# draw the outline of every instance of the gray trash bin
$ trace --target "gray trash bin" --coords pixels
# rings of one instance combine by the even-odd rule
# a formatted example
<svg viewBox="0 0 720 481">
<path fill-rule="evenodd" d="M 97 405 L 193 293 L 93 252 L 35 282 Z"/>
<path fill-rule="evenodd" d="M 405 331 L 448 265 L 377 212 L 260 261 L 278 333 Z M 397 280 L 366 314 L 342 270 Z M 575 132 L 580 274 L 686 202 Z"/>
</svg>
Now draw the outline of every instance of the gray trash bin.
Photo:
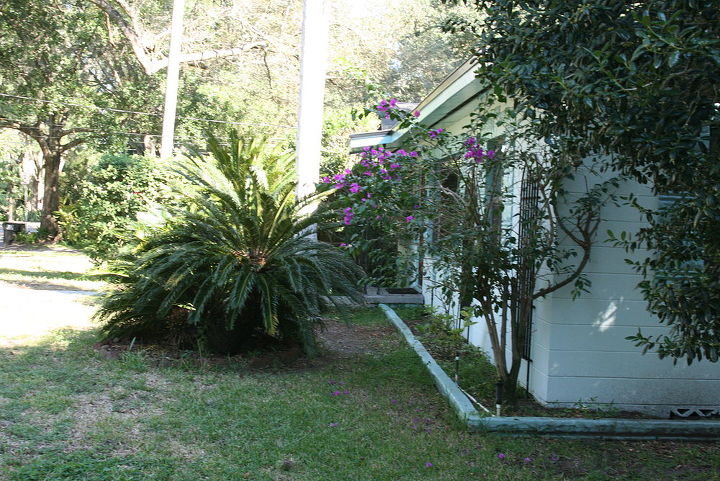
<svg viewBox="0 0 720 481">
<path fill-rule="evenodd" d="M 21 222 L 3 222 L 3 240 L 5 246 L 9 246 L 14 240 L 17 233 L 26 231 L 26 227 L 25 223 Z"/>
</svg>

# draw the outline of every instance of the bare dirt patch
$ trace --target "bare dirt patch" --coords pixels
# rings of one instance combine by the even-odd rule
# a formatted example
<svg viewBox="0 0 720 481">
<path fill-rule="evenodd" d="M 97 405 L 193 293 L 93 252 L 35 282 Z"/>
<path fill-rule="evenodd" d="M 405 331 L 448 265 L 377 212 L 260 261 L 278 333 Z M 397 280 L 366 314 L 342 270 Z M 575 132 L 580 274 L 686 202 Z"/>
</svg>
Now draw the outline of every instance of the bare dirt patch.
<svg viewBox="0 0 720 481">
<path fill-rule="evenodd" d="M 319 340 L 321 344 L 330 356 L 343 357 L 353 357 L 353 356 L 373 353 L 379 349 L 388 336 L 392 335 L 394 331 L 392 327 L 384 325 L 364 325 L 348 324 L 336 319 L 327 319 L 325 329 L 319 332 Z"/>
</svg>

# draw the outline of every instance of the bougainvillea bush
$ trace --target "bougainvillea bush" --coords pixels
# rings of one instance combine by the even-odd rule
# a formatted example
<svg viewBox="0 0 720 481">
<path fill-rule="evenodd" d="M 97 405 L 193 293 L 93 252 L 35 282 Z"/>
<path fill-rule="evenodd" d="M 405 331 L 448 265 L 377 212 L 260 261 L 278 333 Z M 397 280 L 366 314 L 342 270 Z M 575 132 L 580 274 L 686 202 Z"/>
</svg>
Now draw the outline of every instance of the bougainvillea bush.
<svg viewBox="0 0 720 481">
<path fill-rule="evenodd" d="M 589 187 L 586 195 L 574 200 L 565 199 L 561 180 L 582 170 L 592 171 L 592 166 L 565 154 L 566 139 L 554 139 L 551 146 L 532 131 L 532 123 L 513 117 L 512 112 L 480 108 L 472 117 L 471 125 L 457 135 L 440 128 L 428 128 L 417 120 L 417 113 L 399 110 L 395 99 L 386 99 L 364 113 L 398 121 L 397 129 L 408 129 L 401 147 L 376 146 L 363 149 L 353 166 L 322 178 L 321 187 L 334 191 L 333 203 L 340 225 L 340 244 L 362 262 L 370 262 L 369 272 L 379 283 L 400 284 L 421 281 L 436 289 L 456 318 L 456 327 L 462 327 L 468 318 L 484 318 L 491 342 L 498 375 L 511 399 L 514 395 L 533 301 L 569 284 L 577 295 L 588 288 L 590 282 L 582 275 L 599 222 L 599 207 L 612 197 L 617 178 Z M 537 195 L 520 216 L 509 216 L 506 206 L 519 204 L 520 183 L 532 184 Z M 560 230 L 575 242 L 574 248 L 562 247 L 557 239 Z M 428 259 L 433 265 L 434 275 L 428 278 L 423 270 Z M 512 359 L 506 363 L 506 350 L 512 351 Z M 570 260 L 579 253 L 579 261 Z"/>
</svg>

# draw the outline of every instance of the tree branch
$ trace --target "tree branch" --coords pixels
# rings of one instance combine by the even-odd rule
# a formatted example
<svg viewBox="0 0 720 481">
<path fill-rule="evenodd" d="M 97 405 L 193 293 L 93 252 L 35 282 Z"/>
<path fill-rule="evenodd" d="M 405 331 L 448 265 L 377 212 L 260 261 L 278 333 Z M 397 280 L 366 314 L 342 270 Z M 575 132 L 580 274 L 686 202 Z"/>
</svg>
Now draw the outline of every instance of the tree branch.
<svg viewBox="0 0 720 481">
<path fill-rule="evenodd" d="M 161 69 L 155 67 L 156 60 L 152 59 L 147 53 L 141 37 L 132 16 L 127 11 L 126 14 L 131 17 L 131 22 L 107 0 L 89 0 L 106 13 L 112 20 L 129 42 L 136 57 L 147 74 L 151 75 Z"/>
<path fill-rule="evenodd" d="M 168 61 L 167 57 L 160 59 L 153 59 L 148 53 L 148 45 L 144 42 L 140 26 L 131 8 L 122 0 L 114 0 L 124 12 L 119 11 L 109 0 L 89 0 L 106 13 L 112 20 L 129 42 L 136 57 L 147 75 L 152 75 L 167 67 Z M 235 48 L 206 51 L 180 55 L 180 63 L 195 62 L 215 58 L 239 55 L 253 49 L 268 46 L 268 41 L 257 41 Z"/>
<path fill-rule="evenodd" d="M 180 57 L 180 63 L 196 62 L 215 58 L 219 58 L 238 55 L 253 49 L 264 47 L 267 45 L 263 40 L 259 42 L 253 42 L 240 47 L 228 49 L 212 50 L 187 54 L 182 54 Z M 164 59 L 154 61 L 151 74 L 168 67 L 168 58 L 162 58 Z"/>
<path fill-rule="evenodd" d="M 87 133 L 96 131 L 96 129 L 84 128 L 71 128 L 69 129 L 61 130 L 57 132 L 58 137 L 62 137 L 68 135 L 78 133 Z"/>
<path fill-rule="evenodd" d="M 8 128 L 12 129 L 17 130 L 37 140 L 39 136 L 39 132 L 36 128 L 26 124 L 3 117 L 0 117 L 0 128 Z"/>
<path fill-rule="evenodd" d="M 79 145 L 83 144 L 86 140 L 87 139 L 75 139 L 68 143 L 60 146 L 61 150 L 63 153 Z"/>
<path fill-rule="evenodd" d="M 587 229 L 581 232 L 582 239 L 580 239 L 569 231 L 559 217 L 557 220 L 557 224 L 577 245 L 583 249 L 583 256 L 580 262 L 576 267 L 572 274 L 556 284 L 551 285 L 533 294 L 532 298 L 535 299 L 542 297 L 567 285 L 577 279 L 583 271 L 590 258 L 592 243 L 592 237 L 598 228 L 600 221 L 599 216 L 592 220 L 589 215 L 588 220 Z M 595 223 L 591 228 L 590 223 Z"/>
</svg>

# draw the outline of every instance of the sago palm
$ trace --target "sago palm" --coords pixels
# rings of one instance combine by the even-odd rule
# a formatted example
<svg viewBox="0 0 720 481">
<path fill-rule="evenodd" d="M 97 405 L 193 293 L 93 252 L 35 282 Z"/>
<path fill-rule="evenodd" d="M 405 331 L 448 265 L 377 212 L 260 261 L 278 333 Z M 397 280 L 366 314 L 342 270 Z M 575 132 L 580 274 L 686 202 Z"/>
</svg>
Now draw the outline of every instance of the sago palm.
<svg viewBox="0 0 720 481">
<path fill-rule="evenodd" d="M 294 197 L 293 156 L 274 152 L 262 138 L 245 142 L 233 133 L 229 148 L 223 148 L 214 137 L 209 140 L 211 159 L 195 156 L 178 169 L 189 185 L 180 192 L 186 207 L 171 212 L 170 220 L 141 244 L 133 261 L 124 265 L 119 289 L 106 298 L 98 314 L 104 322 L 104 332 L 109 337 L 137 335 L 159 336 L 186 323 L 192 335 L 215 351 L 234 351 L 254 338 L 267 336 L 299 341 L 308 353 L 314 348 L 314 334 L 323 300 L 331 296 L 347 296 L 360 301 L 357 282 L 363 274 L 348 256 L 331 245 L 310 238 L 311 226 L 323 221 L 323 215 L 306 207 L 318 198 L 299 201 Z"/>
</svg>

